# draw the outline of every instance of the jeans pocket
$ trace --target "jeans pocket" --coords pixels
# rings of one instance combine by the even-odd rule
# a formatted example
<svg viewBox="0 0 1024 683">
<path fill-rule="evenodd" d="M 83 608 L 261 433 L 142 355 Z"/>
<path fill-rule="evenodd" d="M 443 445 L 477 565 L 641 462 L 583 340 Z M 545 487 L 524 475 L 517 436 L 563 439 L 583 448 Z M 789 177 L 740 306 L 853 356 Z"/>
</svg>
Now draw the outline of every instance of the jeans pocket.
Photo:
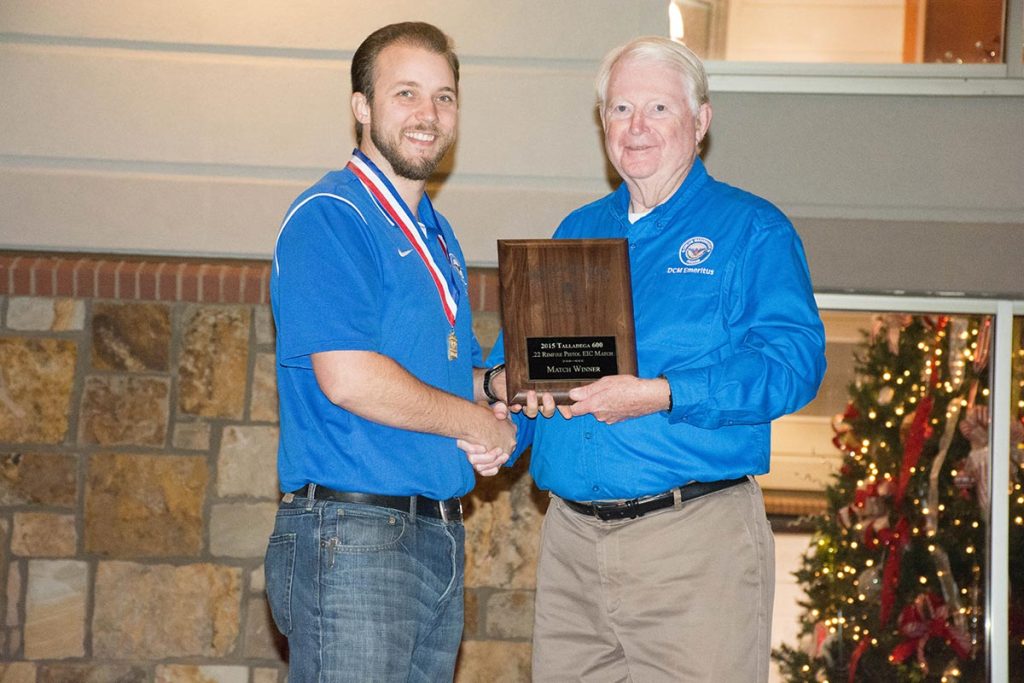
<svg viewBox="0 0 1024 683">
<path fill-rule="evenodd" d="M 402 539 L 406 531 L 406 519 L 404 515 L 380 509 L 367 508 L 360 506 L 346 506 L 338 518 L 337 533 L 338 540 L 337 551 L 343 553 L 360 553 L 384 551 L 396 546 Z"/>
<path fill-rule="evenodd" d="M 292 631 L 291 614 L 292 587 L 294 576 L 296 545 L 296 533 L 285 533 L 287 534 L 272 535 L 269 540 L 264 564 L 267 596 L 273 619 L 279 631 L 286 636 Z"/>
</svg>

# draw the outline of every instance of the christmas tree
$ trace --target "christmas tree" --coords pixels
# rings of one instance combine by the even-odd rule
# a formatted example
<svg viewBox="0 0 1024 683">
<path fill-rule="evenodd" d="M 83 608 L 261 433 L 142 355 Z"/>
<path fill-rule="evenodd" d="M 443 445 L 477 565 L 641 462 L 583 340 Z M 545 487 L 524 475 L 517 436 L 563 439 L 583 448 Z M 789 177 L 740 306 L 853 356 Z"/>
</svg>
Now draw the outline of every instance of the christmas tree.
<svg viewBox="0 0 1024 683">
<path fill-rule="evenodd" d="M 989 496 L 988 485 L 988 383 L 991 317 L 888 315 L 877 317 L 858 352 L 847 410 L 833 420 L 834 442 L 844 456 L 841 467 L 826 491 L 827 513 L 812 520 L 812 543 L 795 575 L 805 591 L 799 646 L 783 646 L 772 654 L 787 682 L 980 682 L 986 680 L 985 602 Z M 1021 491 L 1020 422 L 1015 420 L 1010 502 L 1011 530 L 1011 680 L 1024 680 L 1024 630 L 1021 622 L 1024 609 L 1024 496 Z M 1019 406 L 1020 374 L 1016 374 L 1014 405 Z"/>
</svg>

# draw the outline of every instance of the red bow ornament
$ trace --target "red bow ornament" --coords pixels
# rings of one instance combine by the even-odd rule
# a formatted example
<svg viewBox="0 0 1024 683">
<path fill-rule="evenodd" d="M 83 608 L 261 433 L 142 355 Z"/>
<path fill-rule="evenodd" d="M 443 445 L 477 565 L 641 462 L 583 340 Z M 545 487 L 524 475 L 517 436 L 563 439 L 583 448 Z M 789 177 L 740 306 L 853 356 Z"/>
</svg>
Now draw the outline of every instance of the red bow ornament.
<svg viewBox="0 0 1024 683">
<path fill-rule="evenodd" d="M 832 440 L 833 445 L 839 450 L 845 453 L 849 453 L 856 452 L 860 447 L 860 443 L 853 431 L 852 421 L 861 416 L 852 402 L 847 405 L 844 413 L 834 415 L 832 419 L 831 426 L 835 435 Z"/>
<path fill-rule="evenodd" d="M 971 648 L 969 635 L 949 622 L 948 607 L 939 596 L 933 593 L 919 594 L 913 602 L 905 607 L 899 617 L 899 630 L 905 639 L 891 651 L 890 660 L 899 664 L 916 652 L 917 660 L 922 667 L 926 668 L 925 647 L 930 638 L 941 638 L 955 653 L 962 660 L 969 656 Z"/>
<path fill-rule="evenodd" d="M 889 512 L 891 505 L 892 483 L 887 480 L 860 486 L 855 493 L 854 502 L 840 509 L 837 514 L 840 524 L 846 528 L 852 527 L 856 522 L 860 522 L 864 528 L 866 542 L 870 545 L 872 534 L 889 526 Z"/>
</svg>

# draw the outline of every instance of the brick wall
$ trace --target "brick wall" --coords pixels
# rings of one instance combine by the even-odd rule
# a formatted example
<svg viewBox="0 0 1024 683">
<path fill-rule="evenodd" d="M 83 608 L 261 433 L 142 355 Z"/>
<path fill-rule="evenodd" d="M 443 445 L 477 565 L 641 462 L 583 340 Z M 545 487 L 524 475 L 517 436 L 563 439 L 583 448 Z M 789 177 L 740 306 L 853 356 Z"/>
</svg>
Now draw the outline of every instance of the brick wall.
<svg viewBox="0 0 1024 683">
<path fill-rule="evenodd" d="M 263 593 L 262 555 L 277 504 L 276 459 L 277 424 L 272 322 L 268 304 L 269 262 L 214 261 L 0 251 L 0 681 L 189 681 L 268 683 L 285 679 L 284 647 L 269 618 Z M 521 466 L 481 483 L 467 501 L 466 628 L 457 681 L 528 681 L 536 541 L 545 501 Z M 478 269 L 469 273 L 477 336 L 487 346 L 498 330 L 496 272 Z"/>
</svg>

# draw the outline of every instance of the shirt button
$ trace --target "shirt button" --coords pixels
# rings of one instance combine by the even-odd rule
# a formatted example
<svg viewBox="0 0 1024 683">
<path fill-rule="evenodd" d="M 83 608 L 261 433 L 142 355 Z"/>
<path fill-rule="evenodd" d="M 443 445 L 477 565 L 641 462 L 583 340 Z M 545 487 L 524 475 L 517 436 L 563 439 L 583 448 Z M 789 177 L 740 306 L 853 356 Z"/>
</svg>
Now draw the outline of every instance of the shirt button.
<svg viewBox="0 0 1024 683">
<path fill-rule="evenodd" d="M 592 487 L 592 489 L 594 492 L 598 492 L 599 491 L 599 487 L 595 485 L 595 486 Z"/>
<path fill-rule="evenodd" d="M 591 432 L 587 432 L 583 434 L 584 438 L 584 439 L 589 440 L 592 438 L 592 434 Z"/>
</svg>

